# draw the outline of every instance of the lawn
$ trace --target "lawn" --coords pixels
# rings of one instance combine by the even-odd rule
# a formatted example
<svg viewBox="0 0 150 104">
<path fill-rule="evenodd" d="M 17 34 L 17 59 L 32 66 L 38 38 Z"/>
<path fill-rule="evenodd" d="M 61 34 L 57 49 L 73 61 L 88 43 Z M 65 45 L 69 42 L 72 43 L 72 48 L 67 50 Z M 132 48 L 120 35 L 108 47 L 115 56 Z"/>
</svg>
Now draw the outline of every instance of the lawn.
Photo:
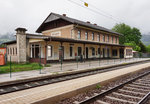
<svg viewBox="0 0 150 104">
<path fill-rule="evenodd" d="M 42 70 L 43 66 L 39 65 L 39 63 L 19 63 L 21 64 L 15 63 L 11 63 L 11 68 L 12 72 L 26 71 L 33 70 L 37 70 L 41 68 Z M 0 74 L 5 73 L 11 72 L 10 71 L 10 63 L 5 64 L 7 65 L 1 66 L 0 67 Z"/>
</svg>

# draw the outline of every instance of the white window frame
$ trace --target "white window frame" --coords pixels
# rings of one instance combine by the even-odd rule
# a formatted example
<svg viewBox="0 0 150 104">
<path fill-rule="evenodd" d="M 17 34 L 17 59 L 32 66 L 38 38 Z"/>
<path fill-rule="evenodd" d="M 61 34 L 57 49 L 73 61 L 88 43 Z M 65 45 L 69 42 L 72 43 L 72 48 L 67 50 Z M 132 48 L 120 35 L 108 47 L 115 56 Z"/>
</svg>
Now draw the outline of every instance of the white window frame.
<svg viewBox="0 0 150 104">
<path fill-rule="evenodd" d="M 78 37 L 76 38 L 81 39 L 81 30 L 78 30 Z"/>
<path fill-rule="evenodd" d="M 105 42 L 105 35 L 103 35 L 103 42 Z"/>
<path fill-rule="evenodd" d="M 86 30 L 85 35 L 85 40 L 88 40 L 88 32 Z"/>
<path fill-rule="evenodd" d="M 100 34 L 97 34 L 97 41 L 100 41 Z"/>
<path fill-rule="evenodd" d="M 52 45 L 47 45 L 47 56 L 49 58 L 53 56 L 53 48 Z M 50 51 L 50 54 L 49 54 L 49 51 Z M 51 49 L 49 50 L 49 49 Z M 50 48 L 49 48 L 50 47 Z"/>
<path fill-rule="evenodd" d="M 92 32 L 92 40 L 94 40 L 94 32 Z"/>
<path fill-rule="evenodd" d="M 113 44 L 113 38 L 115 37 L 111 36 L 112 42 Z"/>
</svg>

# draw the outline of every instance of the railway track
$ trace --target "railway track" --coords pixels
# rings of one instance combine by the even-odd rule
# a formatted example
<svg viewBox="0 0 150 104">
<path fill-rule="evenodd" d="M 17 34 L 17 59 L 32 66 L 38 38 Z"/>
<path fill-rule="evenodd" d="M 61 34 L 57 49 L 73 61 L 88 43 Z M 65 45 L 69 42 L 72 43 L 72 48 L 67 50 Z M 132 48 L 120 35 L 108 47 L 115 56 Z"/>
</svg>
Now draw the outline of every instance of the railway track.
<svg viewBox="0 0 150 104">
<path fill-rule="evenodd" d="M 94 96 L 90 97 L 85 97 L 86 99 L 82 101 L 78 102 L 79 101 L 75 101 L 74 104 L 150 104 L 150 75 L 150 71 L 148 72 L 143 73 L 145 74 L 140 75 L 135 78 L 133 78 L 125 82 L 114 87 L 100 93 L 95 93 Z"/>
<path fill-rule="evenodd" d="M 0 95 L 13 92 L 23 90 L 32 88 L 36 87 L 50 84 L 63 81 L 73 79 L 82 77 L 86 76 L 100 73 L 110 71 L 116 70 L 118 69 L 127 67 L 132 66 L 139 64 L 145 63 L 150 61 L 145 61 L 143 62 L 135 63 L 127 65 L 120 66 L 109 68 L 100 69 L 92 70 L 85 72 L 75 73 L 67 75 L 68 74 L 59 76 L 51 77 L 51 76 L 44 78 L 31 80 L 29 81 L 20 82 L 6 85 L 0 85 Z"/>
</svg>

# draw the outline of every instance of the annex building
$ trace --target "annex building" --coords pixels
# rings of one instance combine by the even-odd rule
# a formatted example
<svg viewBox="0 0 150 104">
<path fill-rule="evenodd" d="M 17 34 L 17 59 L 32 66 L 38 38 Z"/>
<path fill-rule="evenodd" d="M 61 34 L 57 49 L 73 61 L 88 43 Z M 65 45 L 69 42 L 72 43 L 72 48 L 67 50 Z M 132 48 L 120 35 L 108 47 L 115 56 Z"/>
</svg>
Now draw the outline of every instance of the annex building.
<svg viewBox="0 0 150 104">
<path fill-rule="evenodd" d="M 27 30 L 24 28 L 17 28 L 16 31 L 16 40 L 4 43 L 7 47 L 7 56 L 8 62 L 10 59 L 10 55 L 13 62 L 39 62 L 39 61 L 41 57 L 41 62 L 45 64 L 49 62 L 56 62 L 61 60 L 61 59 L 65 61 L 70 60 L 74 60 L 77 58 L 85 60 L 102 58 L 128 58 L 133 57 L 132 51 L 132 47 L 119 44 L 119 36 L 123 34 L 121 34 L 105 28 L 97 25 L 98 24 L 92 24 L 89 22 L 85 22 L 71 18 L 67 17 L 66 14 L 61 15 L 54 13 L 50 13 L 50 14 L 39 27 L 36 31 L 36 32 L 40 34 L 34 34 L 26 33 Z"/>
</svg>

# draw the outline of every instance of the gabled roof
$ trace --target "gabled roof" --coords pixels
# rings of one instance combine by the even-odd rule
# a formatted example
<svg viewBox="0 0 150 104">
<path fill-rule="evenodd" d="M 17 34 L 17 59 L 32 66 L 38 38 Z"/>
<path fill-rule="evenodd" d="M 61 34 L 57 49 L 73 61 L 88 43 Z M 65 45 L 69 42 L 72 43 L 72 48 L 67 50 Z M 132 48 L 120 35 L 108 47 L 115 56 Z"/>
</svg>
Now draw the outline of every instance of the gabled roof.
<svg viewBox="0 0 150 104">
<path fill-rule="evenodd" d="M 71 23 L 74 24 L 80 25 L 88 27 L 99 30 L 111 33 L 119 35 L 123 35 L 122 34 L 115 32 L 109 29 L 105 28 L 101 26 L 96 25 L 85 22 L 75 19 L 65 16 L 54 13 L 50 13 L 50 14 L 44 21 L 36 31 L 36 32 L 40 33 L 42 31 L 42 27 L 46 24 L 44 23 L 47 23 L 55 20 L 62 19 Z"/>
</svg>

